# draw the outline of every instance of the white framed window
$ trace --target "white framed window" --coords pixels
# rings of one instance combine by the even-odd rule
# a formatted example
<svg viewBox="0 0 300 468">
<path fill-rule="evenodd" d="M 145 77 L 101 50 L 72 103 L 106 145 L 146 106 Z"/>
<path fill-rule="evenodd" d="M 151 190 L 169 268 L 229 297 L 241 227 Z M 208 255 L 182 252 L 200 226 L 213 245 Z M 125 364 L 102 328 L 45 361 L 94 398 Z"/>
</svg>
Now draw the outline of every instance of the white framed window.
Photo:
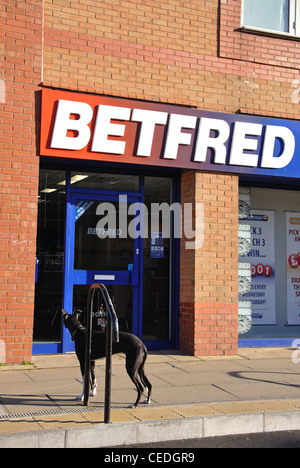
<svg viewBox="0 0 300 468">
<path fill-rule="evenodd" d="M 264 32 L 269 32 L 286 35 L 296 36 L 300 36 L 300 0 L 243 0 L 242 17 L 242 28 L 258 30 Z"/>
</svg>

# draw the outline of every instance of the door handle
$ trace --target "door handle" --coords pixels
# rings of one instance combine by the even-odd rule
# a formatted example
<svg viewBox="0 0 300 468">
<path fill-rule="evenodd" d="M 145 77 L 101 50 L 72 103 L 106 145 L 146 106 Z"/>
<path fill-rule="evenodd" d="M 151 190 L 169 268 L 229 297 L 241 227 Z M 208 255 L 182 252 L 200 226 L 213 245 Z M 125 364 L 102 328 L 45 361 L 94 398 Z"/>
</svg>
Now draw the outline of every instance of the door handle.
<svg viewBox="0 0 300 468">
<path fill-rule="evenodd" d="M 99 281 L 115 281 L 116 278 L 115 275 L 103 275 L 99 274 L 97 275 L 98 274 L 94 275 L 94 280 Z"/>
</svg>

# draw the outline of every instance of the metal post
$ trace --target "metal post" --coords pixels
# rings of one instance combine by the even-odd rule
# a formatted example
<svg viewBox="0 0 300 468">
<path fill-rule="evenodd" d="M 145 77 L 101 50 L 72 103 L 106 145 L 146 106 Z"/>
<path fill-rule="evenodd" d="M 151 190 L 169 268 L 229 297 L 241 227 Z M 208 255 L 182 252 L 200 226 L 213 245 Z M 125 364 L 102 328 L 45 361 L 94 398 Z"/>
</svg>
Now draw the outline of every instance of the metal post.
<svg viewBox="0 0 300 468">
<path fill-rule="evenodd" d="M 105 424 L 110 423 L 111 387 L 111 369 L 112 347 L 112 342 L 119 342 L 119 329 L 117 316 L 106 287 L 102 284 L 93 284 L 89 289 L 87 305 L 87 326 L 86 345 L 85 364 L 84 387 L 84 405 L 88 407 L 89 393 L 89 383 L 92 340 L 92 316 L 94 295 L 96 289 L 100 289 L 101 292 L 106 305 L 107 313 L 106 338 L 106 358 L 105 381 L 105 405 L 104 420 Z"/>
<path fill-rule="evenodd" d="M 112 326 L 110 314 L 107 314 L 106 337 L 106 357 L 105 380 L 105 400 L 104 423 L 110 423 L 110 416 L 111 394 L 111 369 L 112 347 Z"/>
<path fill-rule="evenodd" d="M 84 406 L 88 406 L 89 404 L 90 379 L 91 359 L 92 334 L 92 311 L 93 309 L 94 289 L 90 289 L 88 294 L 87 309 L 86 326 L 87 332 L 86 330 L 85 357 L 85 361 L 84 384 Z"/>
</svg>

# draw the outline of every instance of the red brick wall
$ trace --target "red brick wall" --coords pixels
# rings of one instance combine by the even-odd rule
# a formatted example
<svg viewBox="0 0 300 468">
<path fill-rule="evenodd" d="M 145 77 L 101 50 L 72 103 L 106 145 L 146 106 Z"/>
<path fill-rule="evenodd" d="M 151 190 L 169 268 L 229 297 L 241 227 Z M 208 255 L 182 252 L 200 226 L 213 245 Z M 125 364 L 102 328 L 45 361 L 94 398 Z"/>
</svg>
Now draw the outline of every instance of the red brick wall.
<svg viewBox="0 0 300 468">
<path fill-rule="evenodd" d="M 300 55 L 299 42 L 287 39 L 259 36 L 240 31 L 241 19 L 241 0 L 191 0 L 187 3 L 180 0 L 169 0 L 164 2 L 136 0 L 128 1 L 120 0 L 91 2 L 87 0 L 73 1 L 45 0 L 44 67 L 44 85 L 96 93 L 196 106 L 203 109 L 233 113 L 238 112 L 289 118 L 299 118 L 299 103 L 293 99 L 293 83 L 299 79 Z"/>
<path fill-rule="evenodd" d="M 291 70 L 300 68 L 300 45 L 299 41 L 286 38 L 279 38 L 273 35 L 254 34 L 250 29 L 247 33 L 246 28 L 241 29 L 241 16 L 242 0 L 223 0 L 220 5 L 220 21 L 221 25 L 220 34 L 220 57 L 242 61 L 255 63 L 274 67 L 274 72 L 277 67 Z M 267 78 L 270 78 L 270 73 Z"/>
<path fill-rule="evenodd" d="M 39 106 L 36 94 L 40 84 L 64 89 L 186 105 L 219 112 L 236 112 L 299 119 L 299 42 L 287 39 L 254 35 L 240 30 L 241 0 L 170 0 L 163 2 L 152 0 L 22 0 L 18 1 L 2 0 L 0 7 L 0 149 L 0 255 L 3 266 L 0 278 L 1 286 L 0 338 L 6 342 L 8 362 L 30 359 L 33 315 L 35 242 L 38 163 L 36 140 L 38 134 Z M 201 199 L 205 205 L 207 238 L 204 247 L 194 256 L 189 252 L 184 252 L 182 267 L 181 307 L 182 347 L 194 353 L 214 353 L 233 352 L 237 343 L 236 327 L 237 285 L 235 267 L 229 268 L 225 283 L 224 255 L 232 255 L 226 260 L 235 263 L 237 253 L 237 177 L 206 174 L 198 175 L 194 193 L 183 195 L 188 199 Z M 216 215 L 226 209 L 227 223 Z M 228 200 L 223 199 L 228 189 L 231 193 Z M 185 280 L 190 280 L 189 289 L 185 289 Z M 185 173 L 183 181 L 193 176 Z M 190 277 L 183 274 L 186 268 Z M 223 206 L 228 202 L 232 207 Z"/>
<path fill-rule="evenodd" d="M 256 34 L 241 30 L 241 16 L 242 0 L 221 0 L 220 6 L 219 55 L 221 62 L 227 63 L 226 68 L 230 74 L 232 73 L 239 77 L 235 90 L 237 106 L 241 113 L 263 115 L 295 119 L 299 118 L 299 94 L 296 90 L 296 99 L 294 99 L 295 87 L 299 89 L 300 49 L 300 42 L 291 38 L 277 36 Z"/>
<path fill-rule="evenodd" d="M 37 196 L 39 161 L 36 149 L 36 118 L 38 119 L 36 112 L 36 92 L 41 81 L 42 37 L 42 2 L 38 0 L 25 0 L 16 2 L 9 0 L 2 0 L 0 6 L 0 84 L 0 177 L 0 261 L 2 265 L 0 277 L 0 341 L 5 343 L 5 362 L 11 363 L 31 360 L 36 243 L 36 230 Z"/>
<path fill-rule="evenodd" d="M 238 237 L 238 177 L 233 175 L 209 174 L 189 172 L 182 175 L 181 192 L 181 203 L 199 203 L 203 205 L 204 211 L 204 242 L 199 250 L 186 250 L 185 245 L 185 237 L 181 243 L 180 286 L 180 346 L 182 350 L 197 355 L 213 355 L 236 354 L 238 341 L 237 331 L 238 309 L 238 251 L 237 247 Z"/>
</svg>

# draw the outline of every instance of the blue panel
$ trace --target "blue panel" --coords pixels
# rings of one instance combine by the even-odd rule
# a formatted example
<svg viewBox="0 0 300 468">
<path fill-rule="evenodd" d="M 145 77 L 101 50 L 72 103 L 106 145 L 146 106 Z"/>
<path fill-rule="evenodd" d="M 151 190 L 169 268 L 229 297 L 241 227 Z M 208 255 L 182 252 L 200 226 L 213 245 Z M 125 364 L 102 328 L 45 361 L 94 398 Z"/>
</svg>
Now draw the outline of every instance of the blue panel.
<svg viewBox="0 0 300 468">
<path fill-rule="evenodd" d="M 74 260 L 74 230 L 75 226 L 74 222 L 75 212 L 75 207 L 72 203 L 70 191 L 70 172 L 67 175 L 67 204 L 66 217 L 65 240 L 65 251 L 64 274 L 64 302 L 63 306 L 66 311 L 71 314 L 72 313 L 73 291 L 73 285 L 71 281 L 72 275 L 72 268 Z M 62 323 L 62 353 L 74 351 L 74 344 L 72 341 L 70 333 Z"/>
<path fill-rule="evenodd" d="M 74 270 L 73 277 L 73 284 L 81 285 L 84 284 L 102 283 L 106 285 L 114 284 L 119 285 L 133 285 L 137 286 L 136 279 L 136 273 L 133 271 L 108 271 L 86 270 Z"/>
<path fill-rule="evenodd" d="M 61 343 L 33 343 L 32 352 L 33 355 L 44 354 L 54 354 L 61 353 L 61 349 L 62 349 Z"/>
<path fill-rule="evenodd" d="M 153 341 L 143 340 L 143 341 L 146 346 L 148 350 L 163 350 L 172 349 L 173 347 L 172 341 L 170 340 L 159 340 Z"/>
<path fill-rule="evenodd" d="M 239 348 L 251 348 L 282 347 L 290 347 L 295 340 L 295 338 L 269 338 L 263 339 L 265 338 L 261 339 L 242 339 L 238 341 Z"/>
</svg>

